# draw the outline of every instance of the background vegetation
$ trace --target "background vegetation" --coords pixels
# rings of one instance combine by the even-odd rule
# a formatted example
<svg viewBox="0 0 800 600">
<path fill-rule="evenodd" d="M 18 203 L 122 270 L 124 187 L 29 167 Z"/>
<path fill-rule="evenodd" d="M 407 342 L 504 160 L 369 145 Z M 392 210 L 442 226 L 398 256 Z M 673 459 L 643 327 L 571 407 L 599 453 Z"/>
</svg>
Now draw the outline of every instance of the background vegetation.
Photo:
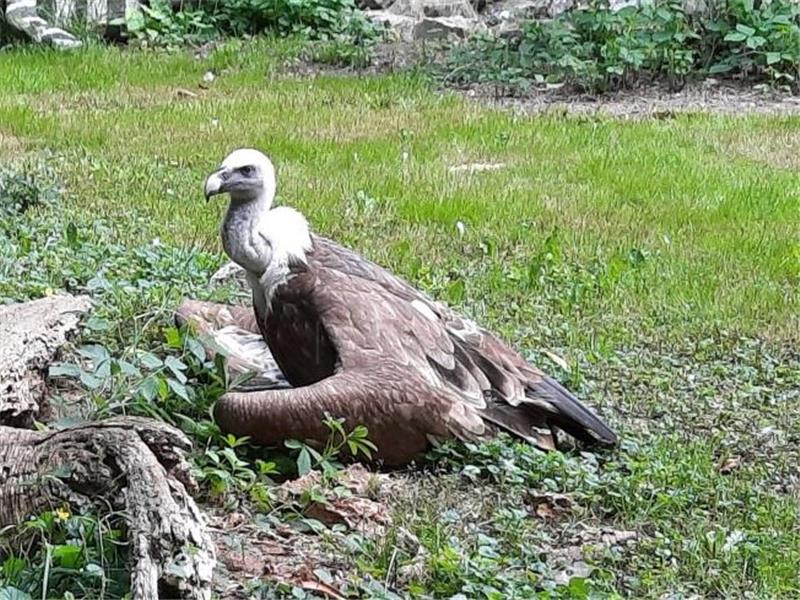
<svg viewBox="0 0 800 600">
<path fill-rule="evenodd" d="M 563 13 L 553 20 L 533 21 L 524 24 L 518 33 L 504 36 L 480 36 L 453 49 L 442 68 L 444 80 L 454 84 L 485 83 L 495 84 L 506 91 L 566 84 L 584 91 L 602 92 L 631 86 L 638 83 L 666 82 L 673 92 L 682 88 L 688 78 L 727 77 L 752 83 L 763 82 L 786 86 L 796 91 L 800 61 L 800 6 L 789 0 L 779 0 L 754 4 L 754 0 L 731 0 L 727 2 L 711 2 L 688 15 L 684 3 L 677 0 L 658 0 L 613 11 L 606 2 L 591 2 L 585 7 Z"/>
</svg>

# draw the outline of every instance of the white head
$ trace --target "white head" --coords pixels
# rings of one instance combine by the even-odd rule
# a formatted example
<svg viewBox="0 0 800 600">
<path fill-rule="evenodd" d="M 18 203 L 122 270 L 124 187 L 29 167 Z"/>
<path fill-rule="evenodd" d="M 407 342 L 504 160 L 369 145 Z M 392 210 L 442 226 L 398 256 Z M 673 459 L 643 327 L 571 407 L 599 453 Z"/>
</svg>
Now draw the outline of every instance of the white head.
<svg viewBox="0 0 800 600">
<path fill-rule="evenodd" d="M 223 161 L 219 169 L 207 177 L 205 184 L 205 194 L 207 201 L 212 196 L 228 192 L 232 202 L 247 202 L 255 200 L 260 200 L 271 206 L 276 190 L 276 183 L 274 166 L 268 157 L 258 150 L 252 149 L 237 149 L 229 154 Z"/>
</svg>

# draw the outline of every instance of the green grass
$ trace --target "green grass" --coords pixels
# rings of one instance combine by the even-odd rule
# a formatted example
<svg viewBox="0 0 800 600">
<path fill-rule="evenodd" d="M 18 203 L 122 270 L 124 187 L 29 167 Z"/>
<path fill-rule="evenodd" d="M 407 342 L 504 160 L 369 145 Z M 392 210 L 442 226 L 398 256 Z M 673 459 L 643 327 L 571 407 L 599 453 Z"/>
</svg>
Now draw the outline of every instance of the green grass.
<svg viewBox="0 0 800 600">
<path fill-rule="evenodd" d="M 0 66 L 0 158 L 44 160 L 66 185 L 65 201 L 27 217 L 22 244 L 13 241 L 0 256 L 0 296 L 15 300 L 40 295 L 48 288 L 80 290 L 104 262 L 104 244 L 125 281 L 159 280 L 161 286 L 129 285 L 104 304 L 117 346 L 124 350 L 152 322 L 161 327 L 180 294 L 203 295 L 203 280 L 222 259 L 217 232 L 224 202 L 204 203 L 201 188 L 204 177 L 234 147 L 254 146 L 269 152 L 278 168 L 279 200 L 305 211 L 316 230 L 357 249 L 496 330 L 583 396 L 622 432 L 622 449 L 599 458 L 570 454 L 549 459 L 507 443 L 457 456 L 455 473 L 420 479 L 416 502 L 399 500 L 398 518 L 430 553 L 424 569 L 401 588 L 445 597 L 460 592 L 469 597 L 582 597 L 582 582 L 557 587 L 545 556 L 573 535 L 577 522 L 638 531 L 639 541 L 624 548 L 598 552 L 590 587 L 598 594 L 792 597 L 800 593 L 796 474 L 800 376 L 800 204 L 796 156 L 800 149 L 800 118 L 790 117 L 688 115 L 666 120 L 623 122 L 610 119 L 515 115 L 433 92 L 419 75 L 302 78 L 284 74 L 282 65 L 297 49 L 291 44 L 260 42 L 222 47 L 208 58 L 97 48 L 61 55 L 37 51 L 7 51 Z M 559 489 L 577 495 L 578 513 L 545 526 L 532 517 L 519 519 L 527 489 Z M 388 580 L 395 545 L 391 537 L 351 556 L 361 573 Z M 63 239 L 69 221 L 92 243 L 86 265 Z M 506 163 L 502 170 L 450 173 L 449 166 L 477 162 Z M 172 250 L 141 252 L 153 240 L 201 253 L 194 260 Z M 480 493 L 460 471 L 465 463 L 481 472 Z M 445 518 L 446 507 L 461 512 L 483 528 Z M 720 464 L 738 455 L 742 465 L 728 476 L 719 473 Z M 564 356 L 568 371 L 549 361 L 543 348 Z M 198 87 L 209 68 L 219 75 L 208 90 Z M 400 548 L 396 561 L 412 563 L 414 553 Z M 52 246 L 41 245 L 43 230 L 52 232 Z M 165 262 L 186 259 L 187 272 Z"/>
</svg>

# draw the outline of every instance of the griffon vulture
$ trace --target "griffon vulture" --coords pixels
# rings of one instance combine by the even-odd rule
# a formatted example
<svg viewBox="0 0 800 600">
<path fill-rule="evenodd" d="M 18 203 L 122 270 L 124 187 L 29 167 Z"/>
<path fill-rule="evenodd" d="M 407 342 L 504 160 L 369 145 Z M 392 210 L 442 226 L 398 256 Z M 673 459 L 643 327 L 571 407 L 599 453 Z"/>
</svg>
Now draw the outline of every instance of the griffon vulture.
<svg viewBox="0 0 800 600">
<path fill-rule="evenodd" d="M 222 430 L 265 444 L 274 444 L 290 438 L 324 441 L 329 433 L 322 422 L 326 413 L 345 418 L 348 425 L 365 424 L 385 463 L 403 464 L 422 454 L 431 442 L 449 438 L 479 441 L 502 429 L 545 450 L 555 448 L 555 429 L 560 429 L 582 441 L 611 445 L 617 442 L 615 433 L 559 383 L 534 367 L 494 335 L 415 289 L 410 284 L 352 251 L 312 232 L 302 214 L 289 207 L 272 208 L 276 185 L 274 166 L 264 154 L 250 148 L 233 151 L 205 181 L 205 197 L 228 193 L 231 200 L 220 231 L 226 254 L 246 271 L 255 310 L 192 302 L 184 306 L 183 317 L 213 329 L 232 325 L 263 337 L 290 388 L 227 393 L 215 404 L 214 415 Z M 253 369 L 261 368 L 254 358 Z"/>
</svg>

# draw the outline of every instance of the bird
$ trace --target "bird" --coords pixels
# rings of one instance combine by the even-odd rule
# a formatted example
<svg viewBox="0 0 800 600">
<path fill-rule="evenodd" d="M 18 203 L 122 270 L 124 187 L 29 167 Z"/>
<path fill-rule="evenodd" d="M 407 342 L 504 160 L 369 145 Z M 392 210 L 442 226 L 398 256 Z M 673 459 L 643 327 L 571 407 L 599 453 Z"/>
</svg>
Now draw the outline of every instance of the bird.
<svg viewBox="0 0 800 600">
<path fill-rule="evenodd" d="M 496 335 L 411 285 L 404 279 L 346 247 L 313 231 L 304 214 L 289 206 L 273 206 L 276 190 L 276 171 L 271 159 L 258 149 L 242 148 L 232 151 L 204 181 L 205 199 L 227 193 L 230 200 L 219 231 L 225 254 L 243 270 L 252 293 L 253 310 L 193 301 L 183 308 L 184 321 L 193 315 L 208 328 L 237 328 L 247 336 L 260 335 L 288 385 L 270 386 L 266 389 L 229 390 L 214 404 L 213 415 L 222 430 L 263 445 L 274 445 L 294 438 L 323 444 L 330 432 L 324 421 L 329 416 L 343 419 L 348 426 L 365 425 L 378 451 L 374 458 L 388 465 L 406 465 L 445 440 L 482 441 L 504 432 L 544 450 L 556 450 L 558 429 L 586 444 L 613 446 L 619 441 L 615 432 L 559 382 L 531 364 Z"/>
</svg>

